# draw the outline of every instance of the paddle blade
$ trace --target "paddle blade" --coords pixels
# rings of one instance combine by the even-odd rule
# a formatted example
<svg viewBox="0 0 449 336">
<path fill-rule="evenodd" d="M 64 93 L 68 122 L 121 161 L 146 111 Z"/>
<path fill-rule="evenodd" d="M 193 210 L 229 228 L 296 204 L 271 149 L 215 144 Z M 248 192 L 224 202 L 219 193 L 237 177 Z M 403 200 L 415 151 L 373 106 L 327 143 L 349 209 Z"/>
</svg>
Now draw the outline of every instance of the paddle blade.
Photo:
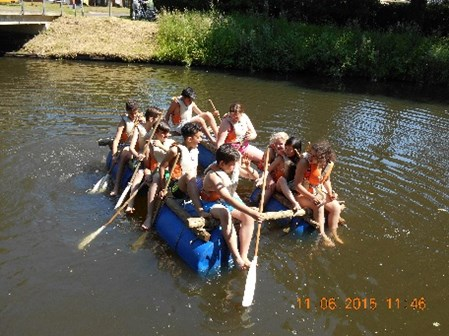
<svg viewBox="0 0 449 336">
<path fill-rule="evenodd" d="M 94 186 L 93 188 L 88 191 L 88 193 L 93 194 L 100 192 L 100 190 L 105 181 L 106 180 L 107 180 L 109 175 L 107 174 L 101 178 Z"/>
<path fill-rule="evenodd" d="M 108 175 L 104 177 L 104 180 L 99 189 L 100 194 L 101 193 L 103 193 L 108 189 L 108 185 L 111 175 L 108 174 Z"/>
<path fill-rule="evenodd" d="M 102 226 L 94 232 L 85 237 L 79 244 L 78 247 L 79 250 L 82 250 L 96 238 L 103 230 L 106 226 L 104 225 Z"/>
<path fill-rule="evenodd" d="M 145 242 L 149 233 L 149 231 L 145 231 L 132 245 L 131 248 L 133 252 L 135 252 L 141 248 Z"/>
<path fill-rule="evenodd" d="M 247 276 L 244 292 L 242 303 L 243 308 L 244 307 L 248 307 L 252 305 L 256 284 L 256 276 L 257 260 L 257 256 L 255 256 L 251 263 Z"/>
<path fill-rule="evenodd" d="M 122 204 L 126 196 L 127 195 L 130 188 L 130 184 L 128 184 L 128 185 L 123 192 L 120 197 L 117 203 L 114 208 L 114 209 L 118 209 Z"/>
</svg>

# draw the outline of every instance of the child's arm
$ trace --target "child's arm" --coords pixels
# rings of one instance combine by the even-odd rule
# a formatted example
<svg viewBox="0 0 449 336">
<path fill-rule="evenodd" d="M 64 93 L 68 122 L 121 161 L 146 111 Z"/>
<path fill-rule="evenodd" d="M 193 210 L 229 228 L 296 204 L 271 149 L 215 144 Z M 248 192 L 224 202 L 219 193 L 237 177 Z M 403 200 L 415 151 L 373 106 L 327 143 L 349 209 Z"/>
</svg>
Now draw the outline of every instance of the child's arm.
<svg viewBox="0 0 449 336">
<path fill-rule="evenodd" d="M 311 193 L 304 187 L 302 183 L 304 179 L 304 176 L 308 167 L 308 162 L 306 159 L 302 158 L 298 163 L 296 168 L 294 180 L 294 186 L 297 191 L 308 198 L 314 203 L 317 205 L 321 203 L 321 200 Z"/>
<path fill-rule="evenodd" d="M 333 200 L 337 198 L 337 194 L 334 192 L 331 184 L 330 177 L 324 182 L 324 184 L 323 185 L 331 199 Z"/>
<path fill-rule="evenodd" d="M 247 124 L 248 128 L 247 132 L 245 136 L 245 140 L 252 140 L 256 139 L 257 135 L 257 133 L 251 121 L 247 115 L 245 113 L 245 116 L 247 120 Z"/>
<path fill-rule="evenodd" d="M 138 140 L 139 134 L 139 133 L 136 128 L 136 130 L 133 133 L 132 139 L 130 145 L 130 150 L 131 152 L 134 156 L 136 158 L 140 161 L 141 161 L 144 159 L 144 155 L 140 153 L 140 155 L 136 150 L 136 145 Z"/>
<path fill-rule="evenodd" d="M 217 148 L 219 148 L 223 143 L 224 145 L 225 140 L 228 135 L 229 131 L 228 132 L 229 127 L 229 123 L 227 119 L 222 119 L 222 121 L 220 124 L 217 139 Z"/>
<path fill-rule="evenodd" d="M 170 146 L 166 146 L 159 140 L 152 140 L 152 142 L 151 140 L 152 146 L 157 147 L 161 149 L 165 152 L 168 152 L 170 148 Z"/>
<path fill-rule="evenodd" d="M 171 103 L 168 109 L 166 114 L 165 115 L 164 120 L 168 123 L 170 119 L 176 110 L 179 106 L 178 102 L 176 98 L 173 98 Z"/>
<path fill-rule="evenodd" d="M 276 156 L 272 163 L 269 165 L 268 170 L 269 173 L 275 170 L 279 165 L 284 164 L 284 158 L 282 156 L 278 155 L 279 156 Z M 269 159 L 270 161 L 270 158 Z"/>
<path fill-rule="evenodd" d="M 170 163 L 176 156 L 178 152 L 178 147 L 174 146 L 167 152 L 159 167 L 159 182 L 161 190 L 160 196 L 163 197 L 166 195 L 166 190 L 164 194 L 163 192 L 163 188 L 165 187 L 165 172 L 167 168 L 168 168 Z"/>
<path fill-rule="evenodd" d="M 125 123 L 123 119 L 122 119 L 119 123 L 117 127 L 115 138 L 114 138 L 112 146 L 112 156 L 114 160 L 118 150 L 118 146 L 120 142 L 121 136 L 123 132 L 125 127 Z"/>
<path fill-rule="evenodd" d="M 203 112 L 196 104 L 195 102 L 192 102 L 192 111 L 196 113 L 197 115 L 201 115 Z"/>
</svg>

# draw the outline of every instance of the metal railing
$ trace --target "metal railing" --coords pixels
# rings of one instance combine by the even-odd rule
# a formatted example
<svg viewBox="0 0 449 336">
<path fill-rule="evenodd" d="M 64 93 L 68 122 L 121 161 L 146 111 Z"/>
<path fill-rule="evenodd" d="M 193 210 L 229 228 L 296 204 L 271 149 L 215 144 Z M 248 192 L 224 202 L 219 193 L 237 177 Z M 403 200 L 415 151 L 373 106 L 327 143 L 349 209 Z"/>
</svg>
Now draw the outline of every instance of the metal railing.
<svg viewBox="0 0 449 336">
<path fill-rule="evenodd" d="M 130 8 L 121 6 L 122 5 L 130 5 L 132 1 L 126 0 L 108 0 L 102 1 L 101 5 L 96 5 L 97 1 L 93 2 L 93 5 L 89 6 L 85 0 L 44 0 L 29 2 L 22 0 L 17 0 L 15 4 L 0 4 L 0 15 L 6 15 L 10 14 L 21 15 L 34 15 L 53 16 L 57 15 L 92 16 L 130 16 Z"/>
</svg>

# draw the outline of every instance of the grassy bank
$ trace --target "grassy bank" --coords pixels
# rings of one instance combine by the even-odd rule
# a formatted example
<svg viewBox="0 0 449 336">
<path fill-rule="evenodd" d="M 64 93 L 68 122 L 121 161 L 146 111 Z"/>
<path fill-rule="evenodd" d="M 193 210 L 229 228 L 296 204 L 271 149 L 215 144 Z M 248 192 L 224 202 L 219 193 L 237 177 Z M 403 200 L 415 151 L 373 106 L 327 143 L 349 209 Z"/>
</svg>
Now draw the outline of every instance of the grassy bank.
<svg viewBox="0 0 449 336">
<path fill-rule="evenodd" d="M 232 16 L 221 17 L 218 13 L 202 13 L 188 12 L 182 13 L 161 14 L 157 23 L 139 22 L 115 18 L 82 18 L 64 17 L 55 21 L 47 32 L 41 34 L 25 45 L 21 51 L 48 57 L 73 58 L 85 55 L 134 62 L 152 62 L 235 69 L 250 71 L 303 72 L 337 78 L 359 77 L 374 81 L 396 80 L 449 86 L 449 39 L 418 36 L 413 30 L 397 33 L 364 32 L 356 27 L 348 28 L 322 27 L 289 22 L 282 20 L 270 20 L 262 17 Z"/>
<path fill-rule="evenodd" d="M 112 17 L 64 17 L 54 20 L 48 30 L 38 35 L 23 46 L 19 53 L 35 55 L 39 57 L 62 58 L 72 59 L 81 58 L 103 59 L 130 62 L 152 62 L 156 48 L 155 39 L 158 27 L 156 23 L 140 21 L 134 21 Z"/>
</svg>

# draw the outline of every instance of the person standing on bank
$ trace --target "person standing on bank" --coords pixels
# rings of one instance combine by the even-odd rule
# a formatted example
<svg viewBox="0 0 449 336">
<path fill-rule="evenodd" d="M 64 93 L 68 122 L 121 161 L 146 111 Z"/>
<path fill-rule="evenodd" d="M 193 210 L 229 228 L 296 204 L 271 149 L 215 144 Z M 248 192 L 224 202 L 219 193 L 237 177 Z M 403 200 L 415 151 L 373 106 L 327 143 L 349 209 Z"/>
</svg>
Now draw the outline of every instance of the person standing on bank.
<svg viewBox="0 0 449 336">
<path fill-rule="evenodd" d="M 204 112 L 200 110 L 194 101 L 196 98 L 196 94 L 190 86 L 181 91 L 181 96 L 174 97 L 165 116 L 165 120 L 171 125 L 171 131 L 180 134 L 181 128 L 188 122 L 192 122 L 199 125 L 206 136 L 215 146 L 216 140 L 211 134 L 208 128 L 210 126 L 216 138 L 219 130 L 218 129 L 214 116 L 215 115 L 219 115 L 219 111 L 214 111 L 214 114 L 210 112 Z M 192 116 L 194 111 L 197 116 Z"/>
</svg>

